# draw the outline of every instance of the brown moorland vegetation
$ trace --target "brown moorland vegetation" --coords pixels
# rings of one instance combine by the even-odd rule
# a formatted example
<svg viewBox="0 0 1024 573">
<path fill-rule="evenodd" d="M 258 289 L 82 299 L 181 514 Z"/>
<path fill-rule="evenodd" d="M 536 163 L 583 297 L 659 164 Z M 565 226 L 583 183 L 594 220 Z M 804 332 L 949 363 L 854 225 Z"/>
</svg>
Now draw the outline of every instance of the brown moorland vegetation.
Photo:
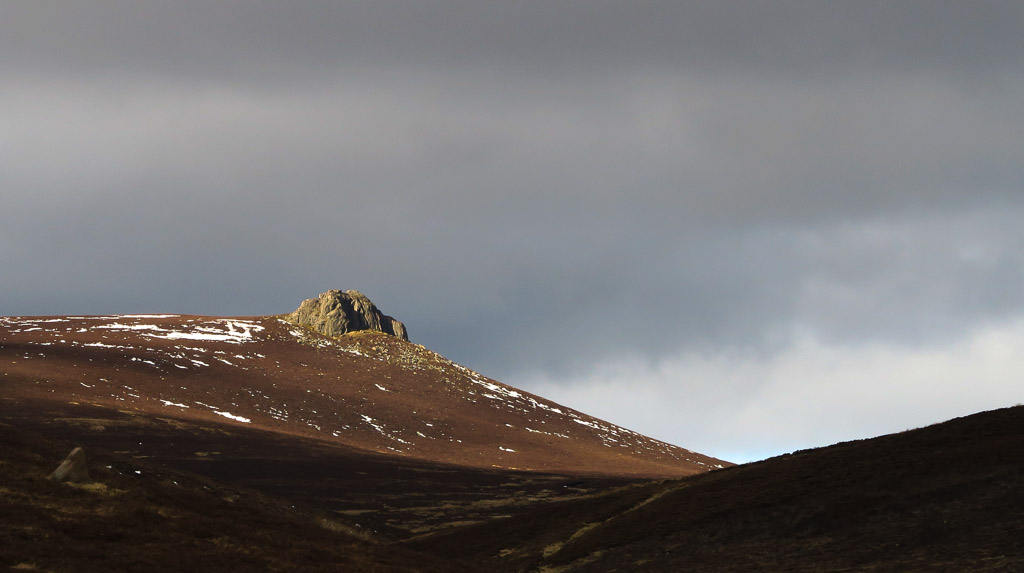
<svg viewBox="0 0 1024 573">
<path fill-rule="evenodd" d="M 736 467 L 631 432 L 491 380 L 408 342 L 379 333 L 354 333 L 331 339 L 270 317 L 238 319 L 150 316 L 0 318 L 0 565 L 18 570 L 493 571 L 1024 571 L 1024 408 L 1016 407 L 970 416 L 916 430 L 817 449 Z M 86 448 L 92 482 L 81 485 L 59 484 L 46 477 L 75 445 Z"/>
<path fill-rule="evenodd" d="M 519 571 L 1024 571 L 1024 406 L 978 414 L 911 431 L 805 451 L 686 478 L 650 483 L 592 498 L 547 506 L 527 515 L 415 538 L 406 545 L 446 556 L 472 560 L 488 568 Z"/>
<path fill-rule="evenodd" d="M 72 444 L 2 423 L 0 437 L 0 567 L 10 570 L 70 572 L 91 571 L 159 572 L 202 571 L 363 571 L 367 572 L 462 571 L 479 570 L 455 562 L 385 544 L 342 525 L 327 527 L 322 517 L 295 508 L 287 501 L 193 475 L 151 468 L 136 461 L 94 450 L 88 456 L 92 482 L 81 484 L 56 483 L 47 477 Z"/>
<path fill-rule="evenodd" d="M 726 466 L 725 462 L 647 437 L 501 383 L 455 363 L 423 347 L 380 332 L 359 331 L 332 338 L 275 317 L 226 318 L 174 315 L 130 315 L 86 317 L 0 317 L 0 365 L 6 396 L 48 398 L 105 406 L 129 412 L 204 423 L 219 422 L 321 440 L 390 455 L 482 468 L 645 477 L 679 477 Z"/>
<path fill-rule="evenodd" d="M 380 540 L 396 540 L 434 530 L 516 515 L 542 504 L 587 496 L 637 481 L 633 479 L 599 475 L 557 474 L 467 467 L 376 453 L 321 440 L 218 422 L 197 422 L 115 410 L 107 407 L 39 399 L 0 399 L 0 422 L 86 448 L 86 452 L 108 452 L 119 460 L 113 465 L 124 475 L 186 472 L 228 486 L 256 491 L 297 506 Z"/>
</svg>

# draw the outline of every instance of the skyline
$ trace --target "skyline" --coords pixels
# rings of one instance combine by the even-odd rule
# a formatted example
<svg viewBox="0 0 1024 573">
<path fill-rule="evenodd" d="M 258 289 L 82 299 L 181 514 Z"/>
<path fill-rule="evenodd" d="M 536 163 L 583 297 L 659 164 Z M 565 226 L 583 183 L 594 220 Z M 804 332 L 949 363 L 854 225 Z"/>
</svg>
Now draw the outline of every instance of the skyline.
<svg viewBox="0 0 1024 573">
<path fill-rule="evenodd" d="M 1024 112 L 1018 103 L 1024 87 L 1024 7 L 1005 2 L 867 2 L 839 6 L 810 2 L 528 2 L 488 5 L 460 1 L 293 3 L 222 1 L 139 5 L 113 1 L 69 2 L 59 10 L 22 1 L 0 5 L 0 182 L 6 207 L 0 216 L 0 315 L 144 313 L 251 315 L 289 313 L 304 299 L 333 288 L 359 290 L 409 328 L 410 339 L 489 376 L 656 438 L 734 462 L 911 428 L 1019 402 L 1024 331 Z"/>
</svg>

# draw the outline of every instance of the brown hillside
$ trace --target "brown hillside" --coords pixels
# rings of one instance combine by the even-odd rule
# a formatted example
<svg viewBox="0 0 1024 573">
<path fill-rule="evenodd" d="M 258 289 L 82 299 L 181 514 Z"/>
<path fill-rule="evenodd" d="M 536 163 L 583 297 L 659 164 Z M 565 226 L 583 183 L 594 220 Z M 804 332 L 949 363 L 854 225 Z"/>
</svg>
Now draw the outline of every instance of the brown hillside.
<svg viewBox="0 0 1024 573">
<path fill-rule="evenodd" d="M 67 453 L 72 445 L 84 447 L 91 456 L 98 452 L 118 460 L 112 467 L 127 476 L 186 472 L 229 487 L 256 490 L 292 507 L 307 507 L 380 540 L 397 540 L 431 531 L 523 513 L 539 505 L 587 496 L 635 481 L 627 478 L 557 474 L 462 466 L 368 451 L 329 441 L 254 428 L 219 420 L 186 420 L 100 406 L 37 398 L 0 398 L 0 423 L 68 444 L 50 454 L 55 460 Z"/>
<path fill-rule="evenodd" d="M 454 363 L 418 345 L 376 331 L 358 331 L 334 339 L 275 317 L 228 318 L 170 315 L 131 315 L 79 317 L 0 317 L 0 355 L 7 397 L 45 398 L 107 406 L 131 412 L 205 422 L 221 422 L 328 441 L 396 456 L 483 468 L 661 477 L 690 475 L 729 464 L 621 428 L 500 383 Z"/>
<path fill-rule="evenodd" d="M 0 492 L 0 565 L 36 570 L 277 570 L 460 571 L 1024 571 L 1024 406 L 988 412 L 908 432 L 837 445 L 711 472 L 700 471 L 724 463 L 657 442 L 483 377 L 422 348 L 382 333 L 358 332 L 330 339 L 273 317 L 247 318 L 151 316 L 0 318 Z M 84 487 L 53 483 L 46 477 L 74 445 L 86 448 L 93 482 Z M 686 476 L 679 479 L 642 480 L 642 476 Z"/>
<path fill-rule="evenodd" d="M 599 572 L 630 571 L 1024 571 L 1024 408 L 1020 406 L 962 418 L 917 430 L 813 450 L 682 479 L 641 485 L 593 498 L 549 506 L 515 518 L 419 537 L 408 544 L 447 556 L 473 559 L 491 570 Z"/>
<path fill-rule="evenodd" d="M 444 572 L 481 571 L 458 563 L 397 547 L 349 526 L 326 513 L 296 508 L 293 502 L 186 473 L 170 471 L 131 457 L 88 448 L 91 481 L 81 484 L 56 483 L 47 477 L 73 444 L 0 422 L 0 569 L 16 571 L 109 571 L 149 573 L 267 571 L 410 573 L 424 571 Z"/>
</svg>

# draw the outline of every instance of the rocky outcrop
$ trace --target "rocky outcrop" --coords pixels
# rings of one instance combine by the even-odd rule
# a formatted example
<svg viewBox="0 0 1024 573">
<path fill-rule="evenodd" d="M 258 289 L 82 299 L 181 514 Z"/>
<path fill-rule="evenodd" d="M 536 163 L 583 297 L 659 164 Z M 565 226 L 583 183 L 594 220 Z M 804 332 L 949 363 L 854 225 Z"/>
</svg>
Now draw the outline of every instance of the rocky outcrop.
<svg viewBox="0 0 1024 573">
<path fill-rule="evenodd" d="M 50 475 L 50 479 L 61 482 L 84 483 L 90 481 L 84 450 L 80 447 L 75 447 L 57 469 Z"/>
<path fill-rule="evenodd" d="M 302 302 L 296 311 L 284 317 L 288 321 L 297 324 L 307 326 L 327 336 L 339 336 L 349 332 L 364 330 L 375 330 L 395 336 L 404 340 L 408 340 L 407 332 L 403 323 L 380 312 L 377 308 L 365 295 L 355 290 L 332 290 L 321 294 L 317 298 L 307 299 Z"/>
</svg>

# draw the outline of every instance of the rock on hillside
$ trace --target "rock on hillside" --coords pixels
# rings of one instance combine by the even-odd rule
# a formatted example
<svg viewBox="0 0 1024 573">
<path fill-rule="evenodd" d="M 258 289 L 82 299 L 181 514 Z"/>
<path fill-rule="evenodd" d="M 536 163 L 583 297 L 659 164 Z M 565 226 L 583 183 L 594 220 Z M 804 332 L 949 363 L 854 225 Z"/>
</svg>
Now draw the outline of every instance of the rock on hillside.
<svg viewBox="0 0 1024 573">
<path fill-rule="evenodd" d="M 307 326 L 324 335 L 335 337 L 354 331 L 371 330 L 383 332 L 405 340 L 409 339 L 403 323 L 382 313 L 365 295 L 355 290 L 331 290 L 313 298 L 304 300 L 296 311 L 283 317 L 288 321 L 300 325 Z"/>
</svg>

